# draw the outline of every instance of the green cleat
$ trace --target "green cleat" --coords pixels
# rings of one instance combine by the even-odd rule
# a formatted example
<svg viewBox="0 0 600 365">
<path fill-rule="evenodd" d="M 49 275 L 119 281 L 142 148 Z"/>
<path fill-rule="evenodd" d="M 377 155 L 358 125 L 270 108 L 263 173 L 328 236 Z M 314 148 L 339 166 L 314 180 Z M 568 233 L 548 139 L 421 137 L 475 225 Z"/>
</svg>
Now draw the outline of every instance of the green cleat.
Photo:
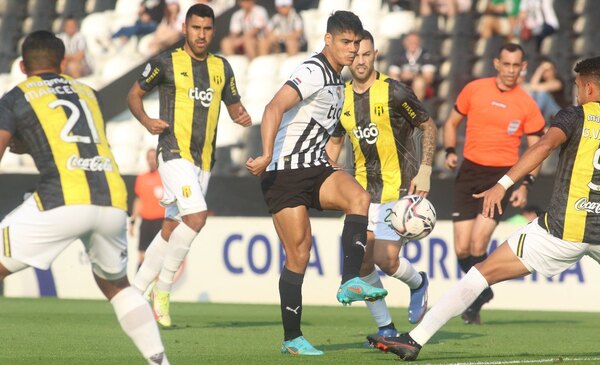
<svg viewBox="0 0 600 365">
<path fill-rule="evenodd" d="M 283 341 L 282 346 L 280 350 L 282 354 L 287 354 L 305 356 L 319 356 L 324 354 L 324 352 L 317 349 L 312 346 L 303 336 L 300 336 L 288 341 Z"/>
<path fill-rule="evenodd" d="M 372 286 L 359 278 L 357 277 L 349 280 L 340 286 L 337 295 L 337 300 L 344 305 L 348 305 L 355 301 L 362 301 L 366 300 L 371 301 L 375 301 L 384 298 L 388 293 L 386 289 Z"/>
<path fill-rule="evenodd" d="M 158 290 L 156 287 L 154 287 L 151 294 L 152 302 L 152 307 L 155 319 L 160 326 L 165 327 L 171 327 L 172 323 L 171 318 L 169 313 L 170 299 L 170 292 Z"/>
</svg>

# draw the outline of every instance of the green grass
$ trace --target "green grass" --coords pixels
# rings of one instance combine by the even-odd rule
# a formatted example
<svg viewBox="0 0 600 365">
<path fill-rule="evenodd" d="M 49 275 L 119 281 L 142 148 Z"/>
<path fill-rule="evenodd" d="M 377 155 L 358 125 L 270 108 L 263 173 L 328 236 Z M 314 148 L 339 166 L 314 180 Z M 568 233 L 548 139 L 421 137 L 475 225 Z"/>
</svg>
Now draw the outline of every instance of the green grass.
<svg viewBox="0 0 600 365">
<path fill-rule="evenodd" d="M 251 305 L 176 303 L 172 305 L 172 315 L 178 327 L 160 331 L 171 363 L 175 365 L 182 364 L 398 364 L 397 356 L 362 347 L 366 335 L 375 329 L 367 310 L 361 304 L 354 307 L 304 307 L 304 335 L 318 348 L 326 352 L 325 356 L 316 358 L 292 357 L 279 354 L 279 347 L 282 335 L 279 307 L 272 305 Z M 542 363 L 585 364 L 600 364 L 600 348 L 599 344 L 600 313 L 589 313 L 494 311 L 487 310 L 481 315 L 486 324 L 479 326 L 466 326 L 458 319 L 451 320 L 420 353 L 419 364 L 437 364 L 488 362 L 492 364 Z M 0 364 L 12 365 L 25 364 L 145 364 L 133 345 L 120 329 L 108 302 L 47 299 L 20 299 L 0 298 Z M 392 308 L 398 329 L 406 330 L 412 328 L 406 320 L 406 308 Z M 582 358 L 575 361 L 569 358 Z"/>
</svg>

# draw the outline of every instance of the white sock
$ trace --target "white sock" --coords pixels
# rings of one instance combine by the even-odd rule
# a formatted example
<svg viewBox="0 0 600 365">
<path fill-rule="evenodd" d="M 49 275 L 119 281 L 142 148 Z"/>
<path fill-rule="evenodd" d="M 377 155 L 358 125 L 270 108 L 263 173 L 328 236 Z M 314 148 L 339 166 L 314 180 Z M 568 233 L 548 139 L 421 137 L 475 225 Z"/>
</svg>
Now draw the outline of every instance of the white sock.
<svg viewBox="0 0 600 365">
<path fill-rule="evenodd" d="M 115 312 L 122 329 L 129 336 L 143 356 L 147 359 L 149 364 L 159 364 L 164 365 L 169 363 L 164 352 L 164 348 L 160 336 L 159 330 L 149 305 L 135 288 L 131 287 L 127 287 L 115 295 L 110 302 Z"/>
<path fill-rule="evenodd" d="M 167 250 L 162 268 L 159 275 L 159 280 L 157 283 L 157 289 L 164 291 L 170 291 L 175 274 L 179 269 L 189 250 L 192 242 L 198 233 L 182 222 L 172 232 L 169 241 Z"/>
<path fill-rule="evenodd" d="M 158 275 L 162 269 L 163 263 L 168 246 L 166 241 L 162 238 L 161 232 L 160 230 L 147 249 L 145 254 L 145 258 L 141 266 L 136 274 L 132 283 L 133 286 L 143 293 L 149 285 Z"/>
<path fill-rule="evenodd" d="M 410 289 L 416 289 L 421 285 L 422 281 L 422 277 L 419 273 L 407 259 L 403 257 L 399 257 L 399 266 L 396 272 L 393 274 L 391 276 L 407 284 Z"/>
<path fill-rule="evenodd" d="M 413 329 L 409 334 L 419 345 L 424 345 L 449 319 L 462 313 L 469 307 L 483 290 L 488 287 L 488 283 L 481 273 L 473 266 L 468 272 L 458 283 L 445 293 L 442 297 L 425 315 L 423 319 L 418 326 Z"/>
<path fill-rule="evenodd" d="M 386 304 L 385 299 L 381 299 L 374 302 L 366 301 L 365 302 L 370 312 L 378 327 L 383 327 L 389 325 L 392 321 L 392 319 Z M 379 288 L 383 288 L 383 285 L 379 276 L 376 270 L 375 270 L 367 276 L 361 277 L 361 279 L 371 285 Z"/>
</svg>

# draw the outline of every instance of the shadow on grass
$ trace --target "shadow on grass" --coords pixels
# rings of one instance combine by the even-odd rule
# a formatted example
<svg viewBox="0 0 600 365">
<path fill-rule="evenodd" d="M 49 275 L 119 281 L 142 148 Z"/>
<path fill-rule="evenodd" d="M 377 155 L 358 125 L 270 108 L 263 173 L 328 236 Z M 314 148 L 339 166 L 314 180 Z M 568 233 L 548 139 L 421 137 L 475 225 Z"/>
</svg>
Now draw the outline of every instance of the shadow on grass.
<svg viewBox="0 0 600 365">
<path fill-rule="evenodd" d="M 487 336 L 487 334 L 480 333 L 460 332 L 438 331 L 434 336 L 428 343 L 428 345 L 432 344 L 436 344 L 448 340 L 464 340 Z"/>
<path fill-rule="evenodd" d="M 241 328 L 262 327 L 277 326 L 281 326 L 281 321 L 255 321 L 257 322 L 249 321 L 232 321 L 230 322 L 210 322 L 203 325 L 202 327 L 213 328 Z M 303 322 L 303 325 L 311 325 L 307 322 Z"/>
<path fill-rule="evenodd" d="M 557 320 L 548 318 L 550 319 L 545 320 L 537 319 L 527 319 L 505 320 L 493 320 L 485 321 L 484 325 L 496 326 L 499 325 L 536 325 L 534 324 L 545 325 L 549 324 L 553 326 L 559 324 L 564 324 L 575 325 L 581 322 L 576 320 Z"/>
</svg>

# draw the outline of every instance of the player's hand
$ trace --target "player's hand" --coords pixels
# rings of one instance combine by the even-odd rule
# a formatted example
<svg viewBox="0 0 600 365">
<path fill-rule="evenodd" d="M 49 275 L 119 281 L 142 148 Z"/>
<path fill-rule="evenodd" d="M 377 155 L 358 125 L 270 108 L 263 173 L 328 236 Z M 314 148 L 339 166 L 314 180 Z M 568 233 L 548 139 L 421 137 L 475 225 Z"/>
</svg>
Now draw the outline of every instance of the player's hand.
<svg viewBox="0 0 600 365">
<path fill-rule="evenodd" d="M 252 125 L 252 122 L 251 118 L 245 109 L 242 105 L 240 105 L 237 116 L 233 119 L 234 123 L 238 124 L 244 127 L 248 127 Z"/>
<path fill-rule="evenodd" d="M 246 165 L 246 167 L 251 174 L 255 176 L 259 176 L 264 172 L 271 161 L 271 159 L 267 157 L 263 156 L 260 156 L 255 159 L 251 157 L 247 160 Z"/>
<path fill-rule="evenodd" d="M 498 183 L 491 188 L 481 193 L 471 195 L 475 198 L 483 198 L 483 208 L 481 213 L 484 217 L 489 218 L 494 218 L 495 211 L 496 207 L 500 215 L 503 215 L 501 204 L 501 202 L 506 192 L 503 186 Z"/>
<path fill-rule="evenodd" d="M 430 189 L 430 179 L 432 171 L 432 167 L 427 165 L 422 164 L 420 167 L 418 172 L 411 182 L 409 187 L 408 194 L 415 194 L 426 198 Z"/>
<path fill-rule="evenodd" d="M 516 189 L 513 191 L 509 200 L 512 206 L 515 207 L 521 207 L 519 208 L 525 207 L 527 203 L 528 191 L 525 185 L 521 185 L 518 189 Z"/>
<path fill-rule="evenodd" d="M 143 126 L 152 134 L 155 135 L 160 134 L 167 128 L 169 128 L 169 124 L 165 121 L 160 119 L 149 119 L 144 122 L 142 122 Z"/>
<path fill-rule="evenodd" d="M 445 166 L 449 169 L 454 169 L 457 167 L 458 161 L 458 157 L 456 153 L 449 153 L 446 157 L 445 162 Z"/>
</svg>

